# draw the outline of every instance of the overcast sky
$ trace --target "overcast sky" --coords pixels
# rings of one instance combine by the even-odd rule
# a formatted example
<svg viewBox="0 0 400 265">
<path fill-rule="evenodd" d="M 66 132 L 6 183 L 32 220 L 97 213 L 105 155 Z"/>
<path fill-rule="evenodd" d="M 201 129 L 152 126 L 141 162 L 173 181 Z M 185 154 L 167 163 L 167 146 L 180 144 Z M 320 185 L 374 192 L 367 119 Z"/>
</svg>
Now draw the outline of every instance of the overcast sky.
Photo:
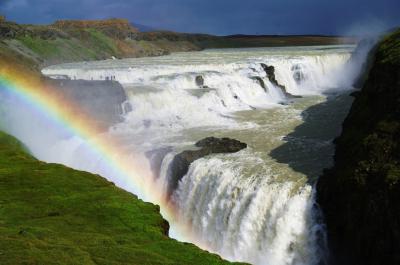
<svg viewBox="0 0 400 265">
<path fill-rule="evenodd" d="M 400 26 L 400 0 L 241 0 L 0 0 L 0 13 L 4 15 L 10 20 L 16 21 L 21 23 L 46 24 L 58 19 L 100 19 L 114 17 L 126 18 L 133 22 L 156 28 L 167 29 L 182 32 L 198 32 L 222 35 L 239 33 L 252 34 L 346 34 L 361 33 Z"/>
</svg>

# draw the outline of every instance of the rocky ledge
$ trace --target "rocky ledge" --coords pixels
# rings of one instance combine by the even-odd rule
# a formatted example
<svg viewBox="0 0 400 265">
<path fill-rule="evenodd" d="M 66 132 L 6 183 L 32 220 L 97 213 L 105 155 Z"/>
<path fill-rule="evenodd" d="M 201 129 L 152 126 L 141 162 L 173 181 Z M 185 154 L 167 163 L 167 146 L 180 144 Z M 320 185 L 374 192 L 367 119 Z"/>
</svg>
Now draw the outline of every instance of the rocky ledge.
<svg viewBox="0 0 400 265">
<path fill-rule="evenodd" d="M 279 83 L 276 78 L 275 74 L 275 70 L 274 66 L 269 66 L 263 63 L 261 63 L 261 66 L 266 73 L 267 77 L 271 83 L 282 91 L 285 96 L 286 97 L 290 99 L 291 98 L 299 98 L 302 96 L 297 96 L 293 95 L 288 92 L 287 93 L 286 87 L 280 84 Z M 261 86 L 265 89 L 265 85 L 263 81 L 262 84 L 259 80 Z"/>
<path fill-rule="evenodd" d="M 135 36 L 135 34 L 139 32 L 138 28 L 133 27 L 131 23 L 126 19 L 118 19 L 114 19 L 100 20 L 59 20 L 55 22 L 52 26 L 59 29 L 67 31 L 71 31 L 79 29 L 81 30 L 90 29 L 94 29 L 98 30 L 108 36 L 112 37 L 116 39 L 120 39 L 122 40 L 126 38 L 131 38 Z"/>
<path fill-rule="evenodd" d="M 317 200 L 324 212 L 327 228 L 329 245 L 332 259 L 331 264 L 349 265 L 400 264 L 400 89 L 400 29 L 385 38 L 378 44 L 371 57 L 372 67 L 361 90 L 355 94 L 355 100 L 348 116 L 344 122 L 341 136 L 335 140 L 336 145 L 335 162 L 334 167 L 324 172 L 317 185 Z"/>
<path fill-rule="evenodd" d="M 180 153 L 175 156 L 172 162 L 169 167 L 169 176 L 168 195 L 171 195 L 173 191 L 177 188 L 179 181 L 187 174 L 190 164 L 196 160 L 212 154 L 230 153 L 234 153 L 246 148 L 247 144 L 234 139 L 226 138 L 221 138 L 209 137 L 196 142 L 195 146 L 201 149 L 196 150 L 187 150 Z"/>
</svg>

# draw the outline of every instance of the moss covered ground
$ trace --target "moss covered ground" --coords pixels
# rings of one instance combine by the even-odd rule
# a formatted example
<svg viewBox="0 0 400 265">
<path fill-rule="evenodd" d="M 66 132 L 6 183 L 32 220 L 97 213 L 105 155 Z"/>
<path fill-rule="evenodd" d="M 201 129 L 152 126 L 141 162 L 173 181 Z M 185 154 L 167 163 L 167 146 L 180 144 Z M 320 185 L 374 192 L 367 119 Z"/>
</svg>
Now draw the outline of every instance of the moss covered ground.
<svg viewBox="0 0 400 265">
<path fill-rule="evenodd" d="M 158 206 L 143 202 L 133 195 L 118 188 L 99 176 L 71 169 L 61 165 L 40 162 L 28 154 L 23 146 L 14 138 L 0 131 L 0 264 L 108 264 L 229 264 L 219 257 L 205 252 L 190 244 L 181 243 L 169 238 L 165 234 L 168 225 L 161 217 Z"/>
</svg>

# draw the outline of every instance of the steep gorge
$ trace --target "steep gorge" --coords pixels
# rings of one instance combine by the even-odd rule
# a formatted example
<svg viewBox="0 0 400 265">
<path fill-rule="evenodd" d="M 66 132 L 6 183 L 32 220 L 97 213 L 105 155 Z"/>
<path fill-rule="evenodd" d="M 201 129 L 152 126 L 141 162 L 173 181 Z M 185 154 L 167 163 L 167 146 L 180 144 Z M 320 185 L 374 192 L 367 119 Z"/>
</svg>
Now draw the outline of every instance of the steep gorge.
<svg viewBox="0 0 400 265">
<path fill-rule="evenodd" d="M 318 185 L 318 199 L 325 213 L 332 252 L 332 256 L 336 258 L 339 264 L 396 264 L 400 262 L 398 254 L 399 230 L 399 206 L 395 203 L 399 201 L 399 147 L 398 143 L 400 126 L 399 121 L 399 82 L 400 78 L 399 55 L 399 32 L 393 34 L 380 43 L 370 75 L 362 91 L 355 94 L 356 100 L 344 125 L 343 135 L 337 140 L 337 151 L 335 159 L 335 167 L 327 172 L 321 179 Z M 16 37 L 2 39 L 1 47 L 17 55 L 11 56 L 14 61 L 20 55 L 32 69 L 37 69 L 37 65 L 71 60 L 94 59 L 105 59 L 115 55 L 115 51 L 119 51 L 121 57 L 151 55 L 157 54 L 130 54 L 120 42 L 119 37 L 109 38 L 107 31 L 89 30 L 78 30 L 80 35 L 83 31 L 84 42 L 77 41 L 77 37 L 67 38 L 65 43 L 61 46 L 58 38 L 65 38 L 62 32 L 60 36 L 47 38 L 47 33 L 43 33 L 45 37 L 34 38 L 33 43 L 30 38 L 23 37 L 25 42 L 30 44 L 33 48 L 29 51 L 21 46 L 15 46 L 15 41 L 20 42 Z M 75 45 L 79 43 L 82 53 L 69 57 L 72 46 L 66 49 L 64 45 L 68 46 L 69 40 Z M 92 45 L 97 39 L 109 44 L 99 47 L 101 53 L 96 53 L 96 57 L 89 57 L 93 54 Z M 56 53 L 47 53 L 55 47 L 60 49 L 64 52 L 59 61 L 52 61 Z M 145 41 L 156 34 L 141 35 L 140 41 Z M 40 50 L 38 44 L 49 44 L 45 50 Z M 122 45 L 115 50 L 113 45 L 106 46 L 114 42 Z M 85 48 L 89 42 L 89 53 Z M 159 41 L 156 36 L 155 42 Z"/>
<path fill-rule="evenodd" d="M 400 155 L 400 31 L 397 30 L 383 39 L 376 47 L 375 51 L 370 55 L 372 67 L 361 90 L 355 93 L 355 100 L 348 116 L 343 125 L 343 133 L 336 140 L 335 166 L 324 173 L 318 183 L 318 201 L 325 215 L 332 260 L 332 264 L 370 265 L 375 264 L 400 264 Z"/>
</svg>

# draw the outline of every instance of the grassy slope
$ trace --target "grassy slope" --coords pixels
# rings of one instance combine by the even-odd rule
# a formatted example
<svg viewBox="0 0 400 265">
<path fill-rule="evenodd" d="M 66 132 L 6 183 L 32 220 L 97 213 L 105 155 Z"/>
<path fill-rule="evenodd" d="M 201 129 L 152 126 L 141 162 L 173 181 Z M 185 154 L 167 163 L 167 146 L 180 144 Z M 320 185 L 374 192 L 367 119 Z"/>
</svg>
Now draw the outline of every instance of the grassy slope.
<svg viewBox="0 0 400 265">
<path fill-rule="evenodd" d="M 166 54 L 172 51 L 183 51 L 198 50 L 199 48 L 190 43 L 186 42 L 173 43 L 167 40 L 147 41 L 143 40 L 139 41 L 133 40 L 118 40 L 110 38 L 101 32 L 94 29 L 86 29 L 81 37 L 75 37 L 67 39 L 60 38 L 50 39 L 44 39 L 37 37 L 27 36 L 23 36 L 16 38 L 16 44 L 9 42 L 7 43 L 13 48 L 18 44 L 32 51 L 37 57 L 42 59 L 41 65 L 45 65 L 76 61 L 109 59 L 113 57 L 119 58 L 134 57 L 153 56 Z"/>
<path fill-rule="evenodd" d="M 131 194 L 116 187 L 99 176 L 70 169 L 61 165 L 43 163 L 28 155 L 19 142 L 10 136 L 0 132 L 0 264 L 173 264 L 227 264 L 217 256 L 209 254 L 190 244 L 184 244 L 168 238 L 164 233 L 166 224 L 160 215 L 158 207 L 141 201 Z"/>
<path fill-rule="evenodd" d="M 93 29 L 89 29 L 82 31 L 82 38 L 80 39 L 74 37 L 68 38 L 63 38 L 45 39 L 33 36 L 19 36 L 15 39 L 21 44 L 33 52 L 47 64 L 58 63 L 63 62 L 85 60 L 97 60 L 111 58 L 112 56 L 119 57 L 125 56 L 125 54 L 119 51 L 114 40 L 100 32 Z"/>
<path fill-rule="evenodd" d="M 121 58 L 165 55 L 171 52 L 200 50 L 206 48 L 228 48 L 303 45 L 318 45 L 344 43 L 354 43 L 355 39 L 349 38 L 314 36 L 245 36 L 241 35 L 221 37 L 202 34 L 186 34 L 165 31 L 138 33 L 128 25 L 122 28 L 111 21 L 104 21 L 107 25 L 106 27 L 76 26 L 85 21 L 76 21 L 76 25 L 68 26 L 57 26 L 57 23 L 49 26 L 23 25 L 5 21 L 0 21 L 0 42 L 27 57 L 34 59 L 40 66 L 75 61 L 108 59 L 112 57 Z"/>
<path fill-rule="evenodd" d="M 149 264 L 229 264 L 219 257 L 201 250 L 194 245 L 181 243 L 169 238 L 164 234 L 169 225 L 162 219 L 157 206 L 143 202 L 131 194 L 116 187 L 99 176 L 70 169 L 61 165 L 47 164 L 39 161 L 27 154 L 19 142 L 12 137 L 0 131 L 0 264 Z M 17 51 L 5 43 L 0 41 L 0 65 L 5 68 L 10 67 L 34 79 L 42 79 L 39 69 L 38 57 L 30 56 Z M 40 46 L 35 46 L 34 42 L 46 40 L 40 38 L 30 44 L 39 53 L 51 53 L 52 49 L 41 50 Z M 50 40 L 46 45 L 53 45 Z M 104 38 L 95 34 L 97 38 Z"/>
</svg>

